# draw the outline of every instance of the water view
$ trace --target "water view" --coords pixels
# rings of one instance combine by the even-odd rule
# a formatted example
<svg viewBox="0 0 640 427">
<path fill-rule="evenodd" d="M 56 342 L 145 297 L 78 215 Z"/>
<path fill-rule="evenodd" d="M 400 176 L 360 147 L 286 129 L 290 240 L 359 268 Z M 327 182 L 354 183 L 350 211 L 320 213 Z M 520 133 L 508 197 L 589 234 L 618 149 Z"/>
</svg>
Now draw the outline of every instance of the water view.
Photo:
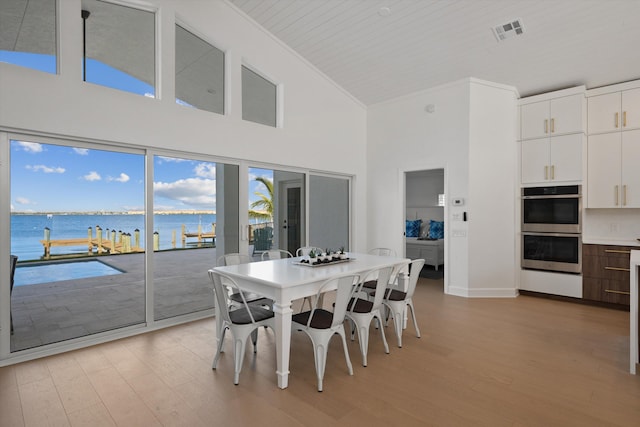
<svg viewBox="0 0 640 427">
<path fill-rule="evenodd" d="M 143 248 L 145 243 L 144 222 L 144 216 L 140 214 L 13 214 L 11 218 L 11 253 L 18 256 L 20 261 L 41 259 L 44 253 L 42 242 L 45 228 L 49 228 L 51 240 L 74 239 L 88 238 L 88 228 L 91 227 L 95 238 L 97 225 L 103 230 L 104 239 L 108 241 L 106 230 L 113 230 L 133 234 L 136 229 L 140 231 L 140 241 Z M 154 231 L 158 232 L 160 250 L 172 249 L 174 245 L 172 240 L 174 230 L 176 237 L 175 247 L 181 247 L 181 234 L 183 224 L 187 233 L 196 233 L 200 226 L 203 233 L 211 233 L 213 225 L 216 221 L 216 215 L 212 213 L 203 213 L 199 214 L 166 214 L 154 215 Z M 51 254 L 82 254 L 87 252 L 87 245 L 66 247 L 51 247 Z M 187 243 L 191 245 L 197 240 L 188 238 Z"/>
</svg>

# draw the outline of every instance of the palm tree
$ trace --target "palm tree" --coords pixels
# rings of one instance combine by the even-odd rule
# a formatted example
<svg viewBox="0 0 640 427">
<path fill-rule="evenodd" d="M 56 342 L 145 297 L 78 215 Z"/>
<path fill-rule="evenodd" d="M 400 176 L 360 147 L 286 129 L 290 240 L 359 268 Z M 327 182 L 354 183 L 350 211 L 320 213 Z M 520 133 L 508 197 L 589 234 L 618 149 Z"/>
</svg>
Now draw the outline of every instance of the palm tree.
<svg viewBox="0 0 640 427">
<path fill-rule="evenodd" d="M 260 198 L 259 199 L 251 203 L 249 213 L 249 218 L 269 222 L 273 222 L 273 199 L 274 195 L 273 188 L 273 182 L 267 178 L 263 177 L 258 177 L 254 180 L 261 183 L 266 187 L 267 191 L 266 195 L 257 191 L 253 193 Z"/>
</svg>

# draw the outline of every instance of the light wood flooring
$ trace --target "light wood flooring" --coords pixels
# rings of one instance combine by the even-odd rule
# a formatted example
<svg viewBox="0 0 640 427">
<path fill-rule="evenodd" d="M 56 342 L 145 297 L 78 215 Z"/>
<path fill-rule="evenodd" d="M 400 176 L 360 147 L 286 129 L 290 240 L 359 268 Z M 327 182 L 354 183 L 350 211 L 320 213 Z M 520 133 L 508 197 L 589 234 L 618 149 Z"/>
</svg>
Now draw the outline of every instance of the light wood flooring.
<svg viewBox="0 0 640 427">
<path fill-rule="evenodd" d="M 398 349 L 392 327 L 386 327 L 391 353 L 384 355 L 378 330 L 371 330 L 368 367 L 362 367 L 357 342 L 348 343 L 355 374 L 348 376 L 339 340 L 331 340 L 323 393 L 317 393 L 312 348 L 304 333 L 293 333 L 290 384 L 285 391 L 276 387 L 274 337 L 271 331 L 260 330 L 258 354 L 248 351 L 238 387 L 233 385 L 233 358 L 229 341 L 216 372 L 210 366 L 214 352 L 215 323 L 213 318 L 0 369 L 0 426 L 114 426 L 245 426 L 250 425 L 315 426 L 640 426 L 640 377 L 628 374 L 628 312 L 524 296 L 513 299 L 467 299 L 442 294 L 442 281 L 420 279 L 415 299 L 422 339 L 416 338 L 411 325 L 404 332 L 404 347 Z"/>
</svg>

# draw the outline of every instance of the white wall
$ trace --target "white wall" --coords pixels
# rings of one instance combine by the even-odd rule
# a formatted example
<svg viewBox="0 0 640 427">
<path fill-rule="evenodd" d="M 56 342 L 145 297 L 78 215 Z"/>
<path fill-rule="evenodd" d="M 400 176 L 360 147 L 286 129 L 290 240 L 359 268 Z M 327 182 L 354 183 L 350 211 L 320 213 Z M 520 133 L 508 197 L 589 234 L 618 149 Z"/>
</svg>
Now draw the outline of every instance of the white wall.
<svg viewBox="0 0 640 427">
<path fill-rule="evenodd" d="M 354 176 L 354 212 L 363 211 L 366 194 L 365 175 L 366 108 L 226 3 L 221 1 L 205 1 L 151 0 L 147 3 L 157 7 L 159 11 L 160 99 L 153 99 L 82 82 L 80 73 L 82 21 L 79 17 L 81 0 L 59 1 L 60 43 L 60 75 L 51 75 L 0 62 L 0 130 L 10 130 L 173 150 L 260 162 L 263 166 L 267 164 L 293 166 Z M 228 71 L 228 112 L 223 116 L 176 105 L 174 91 L 174 15 L 227 53 Z M 240 70 L 243 61 L 263 73 L 282 87 L 284 113 L 282 129 L 241 121 Z M 366 216 L 360 215 L 354 229 L 354 247 L 364 246 Z"/>
<path fill-rule="evenodd" d="M 516 127 L 516 94 L 514 89 L 472 79 L 460 81 L 371 106 L 367 117 L 368 140 L 367 160 L 369 225 L 368 247 L 383 246 L 391 247 L 404 254 L 404 202 L 403 173 L 407 171 L 444 168 L 447 203 L 445 212 L 445 292 L 464 296 L 512 296 L 516 295 L 515 270 L 515 169 L 517 162 Z M 450 205 L 452 198 L 464 198 L 464 205 L 455 207 Z M 431 103 L 436 109 L 429 114 L 424 108 Z M 462 221 L 462 212 L 468 212 L 469 222 Z"/>
<path fill-rule="evenodd" d="M 440 168 L 445 168 L 445 191 L 448 197 L 466 197 L 468 193 L 468 173 L 469 97 L 468 80 L 463 80 L 386 102 L 370 106 L 367 120 L 368 142 L 367 152 L 368 202 L 369 226 L 367 247 L 391 247 L 401 254 L 405 254 L 404 235 L 404 190 L 403 186 L 404 172 Z M 467 288 L 467 250 L 466 239 L 449 239 L 447 220 L 445 223 L 445 290 L 452 284 L 463 288 Z M 425 112 L 425 107 L 432 103 L 436 110 L 432 113 Z M 456 267 L 451 269 L 451 262 Z"/>
</svg>

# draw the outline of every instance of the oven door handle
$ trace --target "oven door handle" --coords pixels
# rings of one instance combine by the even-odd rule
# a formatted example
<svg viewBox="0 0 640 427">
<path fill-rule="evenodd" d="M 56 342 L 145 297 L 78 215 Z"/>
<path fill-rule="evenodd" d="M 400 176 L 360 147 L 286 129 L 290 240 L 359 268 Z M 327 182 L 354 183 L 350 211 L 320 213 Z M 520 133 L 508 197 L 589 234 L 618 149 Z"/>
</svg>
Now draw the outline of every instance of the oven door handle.
<svg viewBox="0 0 640 427">
<path fill-rule="evenodd" d="M 524 200 L 547 199 L 577 199 L 581 198 L 581 195 L 574 195 L 568 194 L 570 195 L 544 195 L 526 196 L 522 196 L 523 201 Z"/>
</svg>

